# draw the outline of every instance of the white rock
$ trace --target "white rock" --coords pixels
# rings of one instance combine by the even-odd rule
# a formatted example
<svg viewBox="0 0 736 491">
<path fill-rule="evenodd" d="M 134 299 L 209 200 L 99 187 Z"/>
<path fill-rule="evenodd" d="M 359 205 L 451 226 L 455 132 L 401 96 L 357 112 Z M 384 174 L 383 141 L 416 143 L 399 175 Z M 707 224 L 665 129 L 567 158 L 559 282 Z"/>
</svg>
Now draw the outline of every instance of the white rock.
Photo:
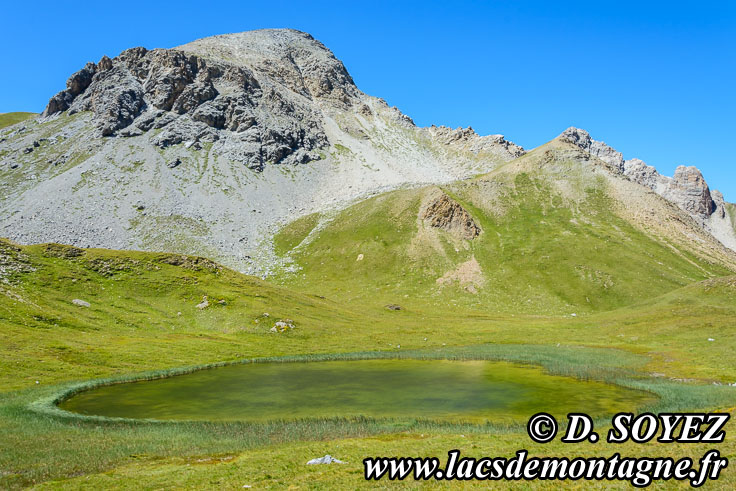
<svg viewBox="0 0 736 491">
<path fill-rule="evenodd" d="M 307 462 L 307 465 L 329 464 L 333 463 L 340 464 L 345 464 L 346 462 L 337 459 L 333 457 L 328 454 L 323 457 L 313 459 Z"/>
<path fill-rule="evenodd" d="M 87 308 L 91 307 L 91 304 L 89 302 L 79 299 L 73 299 L 72 302 L 73 304 L 81 307 L 85 307 Z"/>
</svg>

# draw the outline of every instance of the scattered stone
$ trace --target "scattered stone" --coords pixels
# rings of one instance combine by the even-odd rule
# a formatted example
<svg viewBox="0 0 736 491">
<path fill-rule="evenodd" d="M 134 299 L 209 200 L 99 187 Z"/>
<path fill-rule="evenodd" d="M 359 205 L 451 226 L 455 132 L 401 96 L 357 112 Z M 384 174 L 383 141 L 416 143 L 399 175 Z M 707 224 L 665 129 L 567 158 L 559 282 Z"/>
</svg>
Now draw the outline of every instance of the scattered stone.
<svg viewBox="0 0 736 491">
<path fill-rule="evenodd" d="M 90 308 L 91 306 L 92 305 L 88 302 L 80 299 L 73 299 L 72 302 L 73 304 L 81 307 Z"/>
<path fill-rule="evenodd" d="M 277 321 L 274 325 L 270 330 L 270 332 L 275 332 L 282 333 L 295 328 L 294 322 L 289 319 L 284 319 Z"/>
<path fill-rule="evenodd" d="M 362 261 L 364 258 L 364 253 L 363 255 L 362 253 L 358 255 L 356 261 Z"/>
<path fill-rule="evenodd" d="M 175 168 L 182 164 L 182 162 L 180 158 L 178 158 L 168 164 L 168 167 L 173 169 L 174 168 Z"/>
<path fill-rule="evenodd" d="M 398 311 L 402 310 L 402 307 L 400 305 L 396 304 L 389 304 L 384 307 L 387 309 L 393 311 Z"/>
<path fill-rule="evenodd" d="M 202 146 L 199 141 L 188 141 L 184 143 L 184 147 L 187 149 L 201 150 Z"/>
<path fill-rule="evenodd" d="M 208 299 L 206 295 L 202 297 L 204 298 L 203 299 L 202 302 L 196 305 L 196 308 L 202 310 L 210 306 Z"/>
<path fill-rule="evenodd" d="M 337 459 L 333 457 L 328 454 L 323 457 L 313 459 L 307 462 L 307 465 L 311 465 L 330 464 L 334 463 L 337 464 L 345 464 L 346 462 Z"/>
</svg>

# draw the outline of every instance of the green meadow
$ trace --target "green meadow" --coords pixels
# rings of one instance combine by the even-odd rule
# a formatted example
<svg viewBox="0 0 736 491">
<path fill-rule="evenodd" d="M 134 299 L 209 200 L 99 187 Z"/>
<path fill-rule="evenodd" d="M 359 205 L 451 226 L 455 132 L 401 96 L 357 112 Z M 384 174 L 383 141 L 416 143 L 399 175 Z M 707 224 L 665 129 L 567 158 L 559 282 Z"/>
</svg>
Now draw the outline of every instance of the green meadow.
<svg viewBox="0 0 736 491">
<path fill-rule="evenodd" d="M 540 393 L 554 394 L 563 377 L 570 390 L 592 386 L 644 395 L 635 411 L 734 410 L 736 402 L 736 366 L 736 262 L 732 254 L 655 232 L 626 217 L 610 182 L 563 158 L 543 167 L 534 151 L 517 166 L 451 185 L 389 192 L 328 215 L 311 215 L 287 224 L 274 238 L 274 248 L 286 266 L 267 281 L 234 272 L 209 260 L 175 254 L 74 248 L 55 244 L 23 246 L 0 240 L 0 487 L 79 488 L 236 488 L 251 487 L 350 488 L 376 486 L 363 481 L 362 459 L 371 456 L 444 456 L 455 447 L 468 456 L 510 456 L 523 447 L 535 455 L 574 456 L 701 456 L 709 447 L 697 444 L 536 444 L 527 437 L 522 420 L 484 423 L 437 420 L 412 416 L 286 416 L 246 421 L 159 420 L 77 415 L 60 409 L 57 404 L 82 391 L 124 382 L 154 380 L 230 364 L 277 363 L 405 359 L 506 362 L 538 373 L 533 382 Z M 426 224 L 421 209 L 441 192 L 466 209 L 481 231 L 472 241 Z M 717 447 L 723 456 L 735 458 L 734 424 L 729 422 L 726 441 Z M 348 464 L 306 467 L 306 461 L 329 453 Z M 713 487 L 734 488 L 736 472 L 728 468 Z M 564 192 L 554 175 L 562 173 L 574 192 Z M 530 413 L 559 402 L 540 398 Z M 528 488 L 553 488 L 558 484 L 536 482 Z M 290 327 L 274 330 L 280 320 Z M 391 485 L 414 487 L 410 481 Z"/>
<path fill-rule="evenodd" d="M 27 120 L 36 115 L 35 113 L 23 112 L 11 112 L 7 113 L 0 113 L 0 128 L 2 128 L 13 125 L 20 122 Z"/>
</svg>

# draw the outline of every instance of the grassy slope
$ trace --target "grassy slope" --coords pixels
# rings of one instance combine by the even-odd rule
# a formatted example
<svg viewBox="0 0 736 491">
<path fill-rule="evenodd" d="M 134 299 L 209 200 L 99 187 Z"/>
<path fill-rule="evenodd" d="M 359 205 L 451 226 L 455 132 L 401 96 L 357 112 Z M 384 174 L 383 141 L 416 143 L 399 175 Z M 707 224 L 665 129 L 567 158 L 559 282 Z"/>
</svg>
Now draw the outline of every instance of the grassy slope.
<svg viewBox="0 0 736 491">
<path fill-rule="evenodd" d="M 244 276 L 205 260 L 184 260 L 180 266 L 182 256 L 99 250 L 82 250 L 53 245 L 29 246 L 16 253 L 14 246 L 2 241 L 0 249 L 7 255 L 11 250 L 29 272 L 18 274 L 17 285 L 8 288 L 13 294 L 0 295 L 0 320 L 4 362 L 0 367 L 0 382 L 7 389 L 26 386 L 38 380 L 42 383 L 115 374 L 142 368 L 162 368 L 190 363 L 195 359 L 203 363 L 253 356 L 262 352 L 281 354 L 296 340 L 308 340 L 312 334 L 302 329 L 301 325 L 309 325 L 312 330 L 335 329 L 357 320 L 355 316 L 332 302 L 272 286 L 256 278 Z M 267 331 L 280 318 L 291 318 L 298 328 L 287 336 L 276 338 Z M 79 307 L 71 302 L 76 298 L 91 302 L 91 308 Z M 196 307 L 206 295 L 211 306 L 202 311 Z"/>
<path fill-rule="evenodd" d="M 606 182 L 577 175 L 580 200 L 570 200 L 545 173 L 526 171 L 490 175 L 445 189 L 474 215 L 484 232 L 471 243 L 419 225 L 416 216 L 427 189 L 385 194 L 354 206 L 314 229 L 320 217 L 310 216 L 288 225 L 276 239 L 277 250 L 290 253 L 304 270 L 282 276 L 280 287 L 205 262 L 162 254 L 0 244 L 0 302 L 0 443 L 0 487 L 12 487 L 57 479 L 50 487 L 134 487 L 144 482 L 153 487 L 331 486 L 351 489 L 362 484 L 360 459 L 369 455 L 443 455 L 453 447 L 475 456 L 510 455 L 522 447 L 548 455 L 570 455 L 571 449 L 559 443 L 535 447 L 520 430 L 489 434 L 476 427 L 395 426 L 373 422 L 275 423 L 271 425 L 166 424 L 69 421 L 28 411 L 28 403 L 55 393 L 71 381 L 251 357 L 377 351 L 397 354 L 420 349 L 444 356 L 493 357 L 541 364 L 555 373 L 610 378 L 621 370 L 658 376 L 627 381 L 656 392 L 672 407 L 732 408 L 736 403 L 733 389 L 710 382 L 736 382 L 736 367 L 731 361 L 736 342 L 732 319 L 736 318 L 736 279 L 728 268 L 686 249 L 673 248 L 613 213 Z M 575 447 L 574 452 L 589 455 L 703 455 L 700 446 L 596 446 Z M 474 256 L 481 266 L 485 280 L 474 295 L 458 284 L 439 288 L 436 279 Z M 349 465 L 307 468 L 304 461 L 328 453 L 350 461 Z M 285 334 L 269 334 L 271 324 L 282 317 L 295 320 L 298 329 Z M 707 385 L 672 383 L 670 377 L 703 379 Z M 732 439 L 718 447 L 725 456 L 736 454 Z M 91 302 L 89 309 L 71 304 L 76 297 Z M 207 295 L 211 306 L 201 311 L 195 307 Z M 736 485 L 730 470 L 719 484 Z M 400 303 L 401 311 L 385 310 L 386 303 Z M 576 177 L 574 166 L 563 168 L 568 177 Z"/>
<path fill-rule="evenodd" d="M 348 309 L 328 298 L 293 292 L 201 262 L 164 254 L 90 250 L 83 252 L 55 246 L 14 247 L 4 244 L 4 253 L 27 272 L 11 273 L 0 297 L 0 349 L 3 361 L 0 383 L 6 389 L 22 389 L 0 395 L 0 465 L 2 486 L 12 486 L 121 467 L 114 472 L 65 483 L 72 487 L 87 485 L 133 486 L 135 480 L 193 486 L 296 483 L 319 483 L 353 487 L 360 482 L 359 455 L 394 454 L 398 449 L 416 455 L 440 454 L 458 445 L 458 430 L 417 427 L 395 436 L 388 426 L 336 422 L 317 425 L 276 425 L 255 428 L 247 425 L 173 425 L 82 423 L 29 413 L 26 404 L 58 389 L 53 384 L 73 380 L 246 357 L 373 350 L 450 349 L 454 346 L 486 345 L 502 359 L 520 359 L 541 363 L 553 371 L 581 374 L 602 367 L 629 366 L 645 372 L 728 381 L 736 380 L 736 367 L 723 363 L 736 346 L 730 323 L 736 316 L 736 281 L 732 278 L 710 280 L 678 289 L 656 299 L 622 309 L 579 317 L 448 313 L 440 309 L 420 312 Z M 476 454 L 509 454 L 527 440 L 520 432 L 509 436 L 474 434 L 466 451 Z M 302 468 L 304 457 L 330 452 L 350 459 L 351 466 L 316 472 Z M 284 336 L 267 333 L 270 323 L 283 316 L 295 319 L 298 329 Z M 687 393 L 697 401 L 683 404 L 733 405 L 729 395 Z M 648 356 L 637 358 L 621 352 L 564 348 L 577 345 L 616 347 Z M 282 466 L 262 466 L 262 458 L 280 459 L 291 452 Z M 85 299 L 93 305 L 88 309 L 71 304 L 73 298 Z M 207 294 L 212 306 L 201 311 L 195 306 Z M 557 445 L 543 451 L 567 454 L 565 447 Z M 679 392 L 670 399 L 686 401 Z M 592 447 L 590 453 L 611 453 Z M 332 442 L 345 436 L 359 439 Z M 482 348 L 467 348 L 472 355 Z M 376 432 L 393 436 L 373 437 Z"/>
<path fill-rule="evenodd" d="M 282 283 L 376 309 L 390 303 L 421 311 L 438 308 L 490 312 L 543 314 L 590 313 L 620 308 L 646 298 L 653 298 L 691 283 L 732 273 L 728 266 L 714 263 L 645 233 L 614 213 L 615 205 L 607 190 L 607 183 L 602 179 L 579 183 L 581 199 L 571 201 L 554 188 L 550 177 L 540 172 L 498 176 L 459 184 L 444 189 L 470 212 L 484 232 L 472 241 L 454 239 L 449 233 L 429 227 L 417 219 L 422 200 L 433 188 L 393 192 L 358 203 L 339 214 L 323 228 L 314 233 L 312 240 L 295 249 L 291 255 L 303 270 L 281 276 Z M 437 279 L 474 257 L 483 272 L 472 293 L 461 283 L 438 285 Z M 304 229 L 316 223 L 311 217 L 296 222 L 276 236 L 277 244 L 298 244 L 309 233 Z M 487 202 L 488 193 L 496 193 L 493 204 Z M 503 211 L 493 215 L 491 209 Z"/>
<path fill-rule="evenodd" d="M 8 113 L 0 113 L 0 129 L 26 120 L 36 115 L 35 113 L 23 112 L 12 112 Z"/>
</svg>

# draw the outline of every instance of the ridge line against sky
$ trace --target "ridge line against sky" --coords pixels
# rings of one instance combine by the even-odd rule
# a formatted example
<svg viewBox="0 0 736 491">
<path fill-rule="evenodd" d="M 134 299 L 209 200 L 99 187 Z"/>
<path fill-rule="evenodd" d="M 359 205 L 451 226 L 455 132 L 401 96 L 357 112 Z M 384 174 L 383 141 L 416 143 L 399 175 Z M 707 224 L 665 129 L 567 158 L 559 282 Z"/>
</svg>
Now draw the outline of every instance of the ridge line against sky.
<svg viewBox="0 0 736 491">
<path fill-rule="evenodd" d="M 701 169 L 711 189 L 720 189 L 728 201 L 736 201 L 736 166 L 730 144 L 736 131 L 736 97 L 732 85 L 736 77 L 736 2 L 580 2 L 572 0 L 563 4 L 544 2 L 381 2 L 359 3 L 273 1 L 268 5 L 248 5 L 237 2 L 180 2 L 169 4 L 130 0 L 122 8 L 116 4 L 87 5 L 61 20 L 56 2 L 7 4 L 0 26 L 0 54 L 5 64 L 0 83 L 0 111 L 41 111 L 50 97 L 60 89 L 70 74 L 105 54 L 112 57 L 133 46 L 169 48 L 211 35 L 272 27 L 288 27 L 312 33 L 343 61 L 360 89 L 395 105 L 421 125 L 471 126 L 482 134 L 500 133 L 528 149 L 549 141 L 570 126 L 579 126 L 623 153 L 625 158 L 639 158 L 671 177 L 677 165 L 694 165 Z"/>
</svg>

